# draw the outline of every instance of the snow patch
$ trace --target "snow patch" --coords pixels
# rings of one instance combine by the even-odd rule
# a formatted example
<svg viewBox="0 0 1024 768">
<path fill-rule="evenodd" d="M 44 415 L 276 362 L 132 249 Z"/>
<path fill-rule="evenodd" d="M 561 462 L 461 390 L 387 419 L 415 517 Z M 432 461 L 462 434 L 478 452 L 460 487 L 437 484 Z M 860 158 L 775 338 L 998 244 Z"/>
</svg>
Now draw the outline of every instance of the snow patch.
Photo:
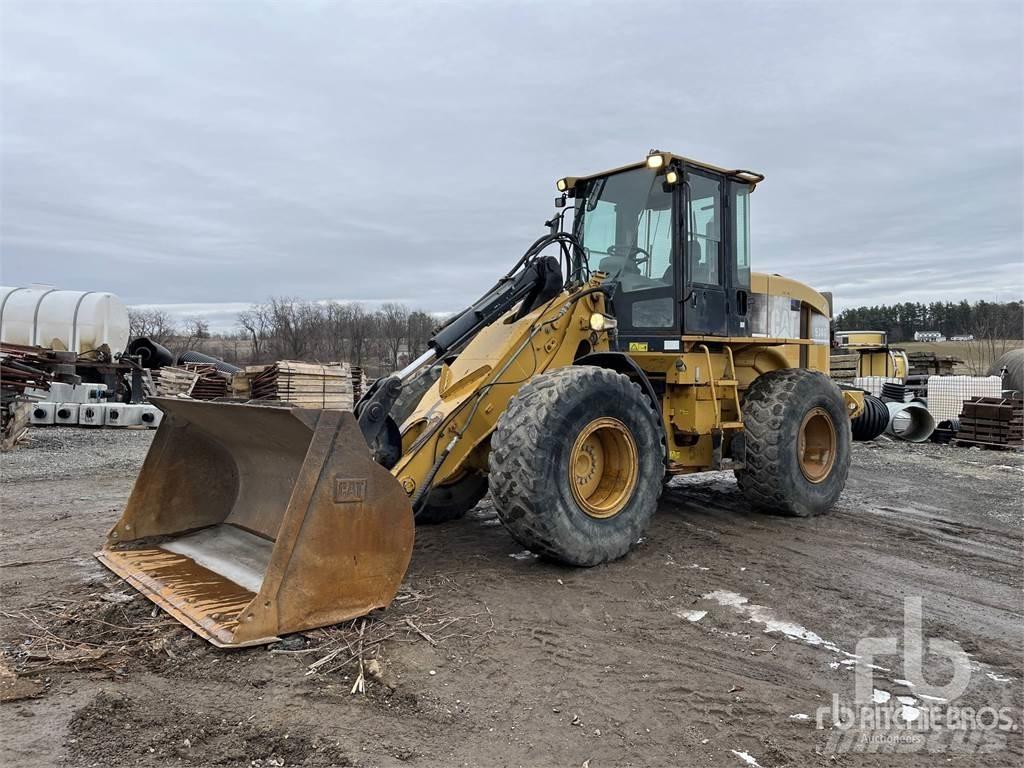
<svg viewBox="0 0 1024 768">
<path fill-rule="evenodd" d="M 745 613 L 751 622 L 763 624 L 765 633 L 779 632 L 792 639 L 799 640 L 809 645 L 822 647 L 837 653 L 843 652 L 835 644 L 825 640 L 816 633 L 797 623 L 778 619 L 768 607 L 750 603 L 748 598 L 737 593 L 724 590 L 717 590 L 703 595 L 705 599 L 713 600 L 721 605 L 732 608 L 741 613 Z"/>
<path fill-rule="evenodd" d="M 901 718 L 907 722 L 912 722 L 918 719 L 920 715 L 920 710 L 916 707 L 908 705 L 903 705 L 901 709 Z"/>
<path fill-rule="evenodd" d="M 707 615 L 708 611 L 693 610 L 689 611 L 678 611 L 674 614 L 679 618 L 692 622 L 697 622 L 704 618 Z"/>
<path fill-rule="evenodd" d="M 878 689 L 874 689 L 872 695 L 872 702 L 878 704 L 886 703 L 890 700 L 891 694 L 886 691 Z"/>
<path fill-rule="evenodd" d="M 809 715 L 804 713 L 795 713 L 797 714 L 789 715 L 789 719 L 805 721 L 805 720 L 809 720 Z"/>
<path fill-rule="evenodd" d="M 730 751 L 748 765 L 754 768 L 762 768 L 755 758 L 754 758 L 745 751 L 730 750 Z"/>
<path fill-rule="evenodd" d="M 748 603 L 748 598 L 737 593 L 724 590 L 717 590 L 703 595 L 703 598 L 713 600 L 723 606 L 737 608 Z"/>
</svg>

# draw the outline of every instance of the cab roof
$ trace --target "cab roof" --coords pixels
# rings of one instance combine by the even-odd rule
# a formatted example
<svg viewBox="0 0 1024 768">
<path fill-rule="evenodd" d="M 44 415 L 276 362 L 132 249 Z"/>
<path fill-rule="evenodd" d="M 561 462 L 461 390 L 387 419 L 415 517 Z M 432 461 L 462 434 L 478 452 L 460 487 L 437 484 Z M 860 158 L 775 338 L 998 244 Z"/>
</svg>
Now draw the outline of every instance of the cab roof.
<svg viewBox="0 0 1024 768">
<path fill-rule="evenodd" d="M 645 159 L 634 163 L 592 174 L 573 177 L 565 177 L 562 181 L 566 182 L 566 189 L 572 189 L 576 183 L 640 168 L 649 167 L 664 169 L 674 163 L 706 170 L 731 178 L 754 187 L 765 179 L 764 174 L 742 169 L 729 169 L 717 166 L 673 153 L 656 150 L 651 150 Z M 662 159 L 660 166 L 649 166 L 649 158 L 659 155 Z"/>
</svg>

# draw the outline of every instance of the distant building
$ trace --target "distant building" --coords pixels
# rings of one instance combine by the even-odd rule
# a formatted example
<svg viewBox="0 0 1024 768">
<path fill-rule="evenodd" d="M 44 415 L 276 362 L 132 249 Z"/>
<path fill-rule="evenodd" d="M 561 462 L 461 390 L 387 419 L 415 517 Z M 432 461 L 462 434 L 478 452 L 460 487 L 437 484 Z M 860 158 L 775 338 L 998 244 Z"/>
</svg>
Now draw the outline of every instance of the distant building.
<svg viewBox="0 0 1024 768">
<path fill-rule="evenodd" d="M 950 339 L 952 341 L 960 341 L 964 342 L 969 341 L 974 341 L 975 338 L 973 334 L 966 334 L 964 335 L 959 335 L 951 336 Z"/>
<path fill-rule="evenodd" d="M 914 340 L 920 342 L 942 342 L 947 339 L 938 331 L 917 331 L 914 335 Z"/>
</svg>

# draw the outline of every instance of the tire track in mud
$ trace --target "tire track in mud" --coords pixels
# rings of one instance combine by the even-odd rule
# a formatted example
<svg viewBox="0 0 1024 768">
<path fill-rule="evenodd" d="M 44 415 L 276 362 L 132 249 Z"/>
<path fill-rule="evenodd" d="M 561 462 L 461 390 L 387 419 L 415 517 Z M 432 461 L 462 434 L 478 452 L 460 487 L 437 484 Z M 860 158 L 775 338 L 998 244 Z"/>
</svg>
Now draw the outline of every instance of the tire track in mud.
<svg viewBox="0 0 1024 768">
<path fill-rule="evenodd" d="M 343 675 L 305 677 L 303 660 L 256 651 L 228 653 L 188 642 L 196 656 L 112 679 L 70 672 L 52 673 L 70 695 L 13 705 L 34 715 L 33 726 L 59 732 L 102 691 L 126 695 L 160 723 L 120 742 L 137 765 L 165 764 L 138 747 L 176 736 L 172 714 L 162 703 L 227 720 L 233 730 L 213 734 L 214 756 L 232 754 L 225 739 L 252 715 L 256 730 L 237 733 L 273 747 L 290 731 L 305 740 L 295 755 L 314 756 L 311 745 L 340 743 L 338 758 L 365 765 L 505 764 L 624 765 L 743 765 L 735 752 L 746 752 L 766 768 L 835 764 L 821 749 L 826 733 L 814 729 L 814 712 L 835 694 L 852 698 L 854 671 L 838 653 L 766 630 L 748 614 L 704 597 L 717 591 L 735 592 L 781 621 L 801 625 L 849 653 L 863 636 L 900 634 L 904 596 L 923 595 L 925 635 L 958 640 L 979 665 L 964 701 L 1021 708 L 1019 628 L 1024 619 L 1020 596 L 1020 475 L 1015 458 L 935 448 L 880 444 L 872 449 L 856 445 L 850 483 L 834 515 L 807 520 L 765 516 L 750 511 L 727 473 L 676 479 L 666 491 L 649 532 L 625 560 L 591 569 L 570 569 L 527 556 L 495 520 L 487 501 L 462 521 L 419 531 L 406 586 L 453 616 L 486 612 L 495 629 L 481 638 L 431 647 L 425 642 L 387 643 L 382 659 L 399 682 L 392 696 L 373 686 L 366 697 L 352 696 Z M 88 465 L 65 479 L 61 491 L 76 518 L 45 530 L 45 507 L 28 503 L 39 487 L 5 477 L 5 511 L 16 509 L 2 560 L 13 560 L 27 541 L 81 555 L 82 566 L 56 563 L 18 574 L 0 572 L 5 584 L 17 582 L 17 600 L 36 603 L 49 595 L 96 589 L 83 584 L 103 572 L 89 557 L 130 490 L 132 473 L 98 486 Z M 47 753 L 15 733 L 13 745 L 40 767 L 67 759 L 69 744 L 58 736 Z M 886 658 L 876 680 L 895 695 L 902 672 Z M 892 754 L 855 755 L 857 765 L 892 766 Z M 900 765 L 932 765 L 936 756 L 906 755 Z M 1021 761 L 1020 737 L 1001 756 Z M 183 765 L 202 764 L 178 743 Z M 707 611 L 697 622 L 685 619 L 687 611 Z M 104 746 L 96 740 L 93 754 L 102 762 Z M 958 462 L 966 454 L 978 467 Z"/>
</svg>

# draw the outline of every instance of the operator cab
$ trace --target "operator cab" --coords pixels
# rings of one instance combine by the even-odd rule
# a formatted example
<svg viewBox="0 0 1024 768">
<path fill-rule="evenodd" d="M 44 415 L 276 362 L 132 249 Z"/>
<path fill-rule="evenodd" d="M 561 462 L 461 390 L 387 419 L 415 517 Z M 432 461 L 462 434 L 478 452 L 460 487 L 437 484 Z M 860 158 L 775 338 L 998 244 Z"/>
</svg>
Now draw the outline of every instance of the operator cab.
<svg viewBox="0 0 1024 768">
<path fill-rule="evenodd" d="M 573 233 L 582 245 L 584 257 L 573 268 L 582 276 L 601 270 L 613 285 L 612 306 L 617 319 L 619 343 L 624 350 L 656 352 L 679 349 L 680 336 L 750 336 L 750 325 L 747 321 L 750 285 L 749 230 L 749 195 L 764 176 L 748 171 L 726 170 L 667 153 L 652 151 L 646 161 L 592 176 L 560 179 L 557 185 L 563 196 L 575 199 Z"/>
</svg>

